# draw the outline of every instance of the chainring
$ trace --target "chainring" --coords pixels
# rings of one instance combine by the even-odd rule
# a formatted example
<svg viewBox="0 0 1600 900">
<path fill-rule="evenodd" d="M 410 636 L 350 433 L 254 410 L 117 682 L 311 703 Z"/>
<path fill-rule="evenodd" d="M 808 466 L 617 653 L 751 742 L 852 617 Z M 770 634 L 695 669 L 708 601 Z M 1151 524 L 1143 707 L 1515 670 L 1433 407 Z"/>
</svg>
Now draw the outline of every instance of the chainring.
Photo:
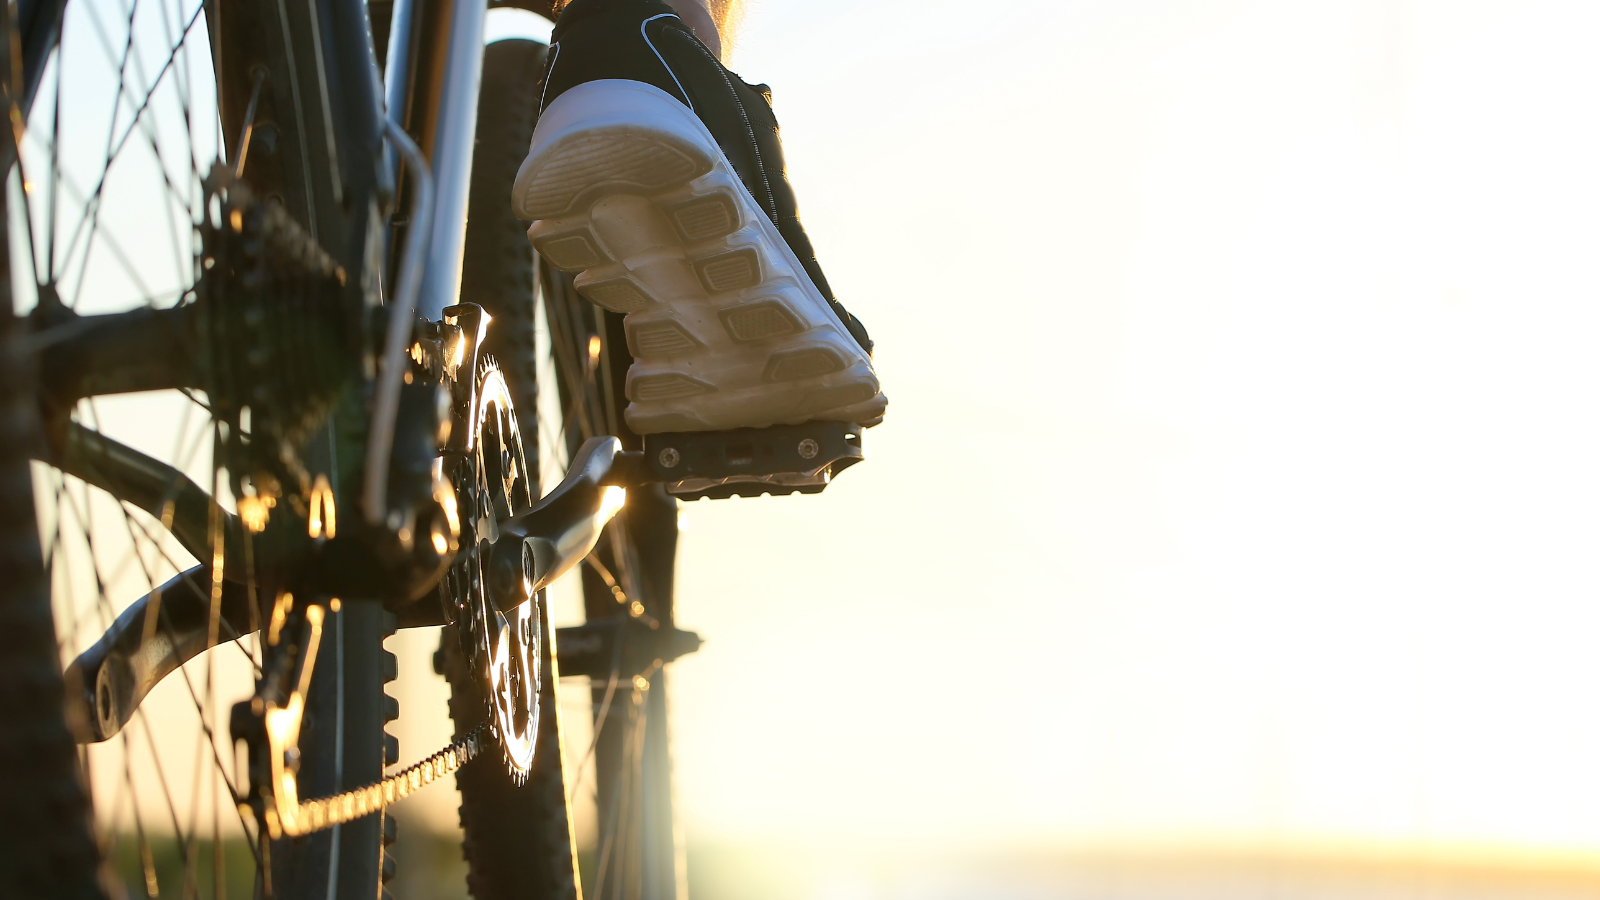
<svg viewBox="0 0 1600 900">
<path fill-rule="evenodd" d="M 496 363 L 484 356 L 473 376 L 475 383 L 466 424 L 470 430 L 466 453 L 455 458 L 454 484 L 462 521 L 461 549 L 439 588 L 446 609 L 453 612 L 468 668 L 486 686 L 492 735 L 501 748 L 509 774 L 518 785 L 524 783 L 531 769 L 540 718 L 539 700 L 542 687 L 541 595 L 535 594 L 508 613 L 496 609 L 490 598 L 485 570 L 491 545 L 498 536 L 497 522 L 530 507 L 536 496 L 508 386 Z"/>
</svg>

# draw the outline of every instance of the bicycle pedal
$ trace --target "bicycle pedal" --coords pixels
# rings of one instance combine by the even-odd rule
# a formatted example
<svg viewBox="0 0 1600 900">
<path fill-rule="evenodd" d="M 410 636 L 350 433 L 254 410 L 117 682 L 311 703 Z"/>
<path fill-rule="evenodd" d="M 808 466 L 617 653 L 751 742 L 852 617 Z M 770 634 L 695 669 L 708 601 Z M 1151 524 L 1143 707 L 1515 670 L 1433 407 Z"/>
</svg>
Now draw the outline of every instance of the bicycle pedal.
<svg viewBox="0 0 1600 900">
<path fill-rule="evenodd" d="M 801 424 L 701 432 L 646 434 L 644 460 L 654 480 L 665 482 L 667 491 L 681 500 L 722 499 L 734 496 L 809 494 L 822 492 L 839 472 L 864 459 L 860 427 L 854 423 L 816 421 Z"/>
<path fill-rule="evenodd" d="M 614 672 L 627 681 L 660 665 L 697 651 L 704 642 L 697 633 L 674 627 L 658 627 L 626 614 L 594 619 L 581 625 L 558 628 L 556 643 L 559 669 L 562 677 L 584 675 L 603 684 Z"/>
</svg>

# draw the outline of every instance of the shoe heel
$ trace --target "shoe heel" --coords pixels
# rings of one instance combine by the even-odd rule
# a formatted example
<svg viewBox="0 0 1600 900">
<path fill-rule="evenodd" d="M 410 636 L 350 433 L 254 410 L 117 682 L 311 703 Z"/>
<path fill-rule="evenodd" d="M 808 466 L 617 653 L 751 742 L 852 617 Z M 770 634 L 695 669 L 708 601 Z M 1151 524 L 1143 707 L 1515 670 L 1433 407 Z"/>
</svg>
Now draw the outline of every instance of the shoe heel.
<svg viewBox="0 0 1600 900">
<path fill-rule="evenodd" d="M 682 104 L 653 88 L 626 81 L 595 81 L 565 92 L 542 115 L 528 155 L 520 169 L 513 188 L 514 210 L 521 219 L 534 220 L 564 216 L 582 207 L 588 194 L 616 189 L 649 195 L 681 185 L 712 170 L 719 152 L 699 121 Z"/>
</svg>

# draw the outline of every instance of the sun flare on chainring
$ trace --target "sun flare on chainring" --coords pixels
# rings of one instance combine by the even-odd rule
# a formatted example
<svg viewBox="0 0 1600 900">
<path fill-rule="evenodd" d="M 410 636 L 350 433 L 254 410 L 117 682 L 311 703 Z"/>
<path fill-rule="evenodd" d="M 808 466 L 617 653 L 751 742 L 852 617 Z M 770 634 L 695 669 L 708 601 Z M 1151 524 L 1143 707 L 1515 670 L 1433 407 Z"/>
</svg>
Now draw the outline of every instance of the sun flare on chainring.
<svg viewBox="0 0 1600 900">
<path fill-rule="evenodd" d="M 508 386 L 498 366 L 486 360 L 475 373 L 474 407 L 470 414 L 470 452 L 456 460 L 453 478 L 462 515 L 462 550 L 440 587 L 443 601 L 461 626 L 462 649 L 477 677 L 486 680 L 493 730 L 510 774 L 519 783 L 525 781 L 532 764 L 539 723 L 539 695 L 542 687 L 539 595 L 535 595 L 508 612 L 497 610 L 491 601 L 485 574 L 489 546 L 498 535 L 496 523 L 533 505 L 534 491 Z"/>
</svg>

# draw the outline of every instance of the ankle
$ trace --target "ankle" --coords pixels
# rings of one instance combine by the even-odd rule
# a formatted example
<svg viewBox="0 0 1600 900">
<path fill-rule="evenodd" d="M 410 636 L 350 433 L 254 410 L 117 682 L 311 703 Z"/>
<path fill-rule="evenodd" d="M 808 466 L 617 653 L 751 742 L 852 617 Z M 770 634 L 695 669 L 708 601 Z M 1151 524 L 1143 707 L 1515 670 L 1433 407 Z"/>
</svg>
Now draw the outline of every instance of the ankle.
<svg viewBox="0 0 1600 900">
<path fill-rule="evenodd" d="M 722 58 L 723 43 L 720 31 L 721 23 L 714 18 L 709 5 L 710 0 L 665 0 L 700 40 L 718 59 Z"/>
</svg>

